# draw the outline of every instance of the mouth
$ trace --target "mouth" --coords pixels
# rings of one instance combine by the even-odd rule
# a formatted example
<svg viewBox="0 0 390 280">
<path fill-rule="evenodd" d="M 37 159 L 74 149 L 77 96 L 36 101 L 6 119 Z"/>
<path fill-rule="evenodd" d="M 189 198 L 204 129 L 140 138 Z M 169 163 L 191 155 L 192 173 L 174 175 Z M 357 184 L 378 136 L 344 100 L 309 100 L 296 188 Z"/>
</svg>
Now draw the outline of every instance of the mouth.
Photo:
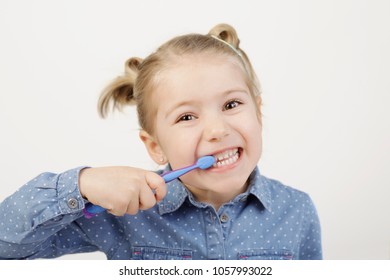
<svg viewBox="0 0 390 280">
<path fill-rule="evenodd" d="M 241 149 L 239 148 L 235 148 L 227 150 L 214 155 L 216 161 L 213 165 L 214 168 L 219 168 L 231 165 L 238 161 L 239 157 L 240 157 Z"/>
</svg>

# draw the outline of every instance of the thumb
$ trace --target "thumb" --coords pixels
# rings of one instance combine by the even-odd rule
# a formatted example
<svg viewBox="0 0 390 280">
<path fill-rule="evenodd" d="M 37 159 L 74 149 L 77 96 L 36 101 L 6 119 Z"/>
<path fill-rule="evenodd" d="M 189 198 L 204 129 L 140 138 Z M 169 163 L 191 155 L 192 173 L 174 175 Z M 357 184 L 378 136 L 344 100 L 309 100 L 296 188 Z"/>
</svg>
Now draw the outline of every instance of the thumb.
<svg viewBox="0 0 390 280">
<path fill-rule="evenodd" d="M 147 172 L 145 175 L 145 179 L 148 185 L 154 193 L 157 201 L 160 201 L 166 196 L 167 192 L 167 186 L 163 178 L 157 174 L 153 172 Z"/>
</svg>

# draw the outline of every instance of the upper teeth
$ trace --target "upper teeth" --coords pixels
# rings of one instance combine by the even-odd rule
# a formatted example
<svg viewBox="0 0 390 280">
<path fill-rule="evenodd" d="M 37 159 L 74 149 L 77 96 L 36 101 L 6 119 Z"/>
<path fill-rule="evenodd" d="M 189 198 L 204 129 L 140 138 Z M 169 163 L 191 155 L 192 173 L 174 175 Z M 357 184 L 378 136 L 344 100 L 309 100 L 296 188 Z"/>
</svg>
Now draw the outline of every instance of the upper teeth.
<svg viewBox="0 0 390 280">
<path fill-rule="evenodd" d="M 216 155 L 214 156 L 220 161 L 221 161 L 225 159 L 227 159 L 233 156 L 238 152 L 238 148 L 233 149 L 229 150 L 223 152 Z"/>
<path fill-rule="evenodd" d="M 219 160 L 212 166 L 216 167 L 220 167 L 231 164 L 237 161 L 238 157 L 239 157 L 238 148 L 233 149 L 229 150 L 228 150 L 221 153 L 215 155 L 215 157 Z"/>
</svg>

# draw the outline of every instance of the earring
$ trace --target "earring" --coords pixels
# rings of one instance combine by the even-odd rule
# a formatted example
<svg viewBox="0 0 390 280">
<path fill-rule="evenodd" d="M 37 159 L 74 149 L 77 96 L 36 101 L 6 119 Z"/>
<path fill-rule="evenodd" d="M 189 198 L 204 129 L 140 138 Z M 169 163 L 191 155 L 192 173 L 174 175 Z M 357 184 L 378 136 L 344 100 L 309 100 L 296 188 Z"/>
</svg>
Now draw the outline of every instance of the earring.
<svg viewBox="0 0 390 280">
<path fill-rule="evenodd" d="M 163 157 L 161 157 L 160 162 L 160 163 L 164 163 L 165 162 L 165 158 Z"/>
</svg>

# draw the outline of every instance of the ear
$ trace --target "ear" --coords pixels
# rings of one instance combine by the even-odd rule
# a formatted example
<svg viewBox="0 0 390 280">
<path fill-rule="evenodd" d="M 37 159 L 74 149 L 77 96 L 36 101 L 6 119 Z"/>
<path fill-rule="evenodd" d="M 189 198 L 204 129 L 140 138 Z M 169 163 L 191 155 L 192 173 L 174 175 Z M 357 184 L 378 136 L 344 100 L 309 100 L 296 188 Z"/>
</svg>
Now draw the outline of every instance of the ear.
<svg viewBox="0 0 390 280">
<path fill-rule="evenodd" d="M 256 102 L 256 105 L 260 112 L 261 110 L 262 100 L 260 96 L 256 96 L 255 98 Z"/>
<path fill-rule="evenodd" d="M 167 163 L 167 160 L 158 142 L 154 137 L 144 130 L 141 130 L 139 134 L 140 139 L 141 139 L 145 146 L 150 156 L 157 164 L 162 165 Z"/>
<path fill-rule="evenodd" d="M 261 111 L 262 112 L 261 108 L 262 104 L 262 100 L 260 96 L 256 96 L 255 99 L 255 105 L 257 108 L 256 107 L 258 114 L 258 118 L 261 125 L 262 125 L 262 115 Z"/>
</svg>

